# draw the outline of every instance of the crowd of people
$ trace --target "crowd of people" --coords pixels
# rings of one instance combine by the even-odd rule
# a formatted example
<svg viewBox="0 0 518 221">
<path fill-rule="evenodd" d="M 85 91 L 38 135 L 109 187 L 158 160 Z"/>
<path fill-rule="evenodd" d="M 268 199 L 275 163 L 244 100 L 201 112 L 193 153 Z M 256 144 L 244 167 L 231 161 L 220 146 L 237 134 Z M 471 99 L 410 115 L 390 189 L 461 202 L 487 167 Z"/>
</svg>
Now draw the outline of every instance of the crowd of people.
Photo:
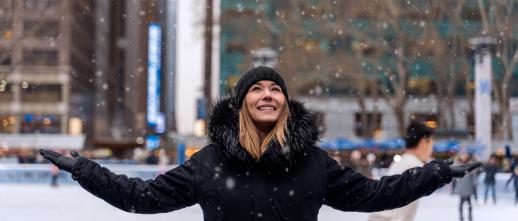
<svg viewBox="0 0 518 221">
<path fill-rule="evenodd" d="M 505 183 L 499 183 L 498 185 L 504 185 L 505 189 L 512 193 L 515 197 L 514 203 L 518 206 L 518 168 L 516 165 L 516 159 L 511 155 L 509 146 L 506 146 L 507 154 L 500 158 L 494 154 L 474 173 L 468 174 L 460 179 L 456 179 L 452 182 L 451 189 L 451 194 L 459 195 L 459 215 L 461 221 L 465 220 L 472 221 L 473 217 L 472 209 L 473 207 L 473 201 L 479 203 L 479 192 L 483 194 L 483 202 L 485 206 L 489 199 L 495 206 L 497 203 L 497 183 L 496 174 L 504 172 L 511 172 Z M 374 171 L 379 171 L 377 165 L 381 164 L 376 161 L 376 155 L 371 152 L 356 150 L 347 153 L 336 151 L 329 152 L 333 159 L 340 163 L 351 167 L 368 177 L 376 178 Z M 432 156 L 430 149 L 422 148 L 407 148 L 399 158 L 397 162 L 393 161 L 386 172 L 380 172 L 387 175 L 399 174 L 408 169 L 421 165 L 422 160 L 418 160 L 417 156 L 422 155 L 422 159 L 426 159 L 430 160 Z M 369 215 L 369 221 L 413 220 L 417 207 L 417 201 L 407 206 L 392 210 L 373 213 Z M 474 154 L 462 151 L 455 154 L 455 164 L 462 165 L 478 161 Z M 410 125 L 408 129 L 409 133 L 419 131 L 420 135 L 414 136 L 418 138 L 432 135 L 433 133 L 425 128 L 417 125 Z M 419 146 L 415 142 L 406 140 L 411 146 Z M 479 183 L 483 183 L 483 189 L 479 188 Z M 409 129 L 413 127 L 418 129 Z"/>
<path fill-rule="evenodd" d="M 173 151 L 167 151 L 163 148 L 159 148 L 151 150 L 147 150 L 143 148 L 135 148 L 131 156 L 125 157 L 115 157 L 109 149 L 102 148 L 104 149 L 92 150 L 84 150 L 78 151 L 81 155 L 91 159 L 105 163 L 116 164 L 144 164 L 151 165 L 176 164 L 176 154 L 172 154 Z M 15 163 L 20 164 L 34 164 L 49 163 L 42 156 L 38 154 L 38 150 L 34 149 L 19 149 L 18 151 L 0 156 L 0 163 L 6 163 L 11 164 Z M 67 154 L 68 150 L 56 150 L 63 154 Z"/>
</svg>

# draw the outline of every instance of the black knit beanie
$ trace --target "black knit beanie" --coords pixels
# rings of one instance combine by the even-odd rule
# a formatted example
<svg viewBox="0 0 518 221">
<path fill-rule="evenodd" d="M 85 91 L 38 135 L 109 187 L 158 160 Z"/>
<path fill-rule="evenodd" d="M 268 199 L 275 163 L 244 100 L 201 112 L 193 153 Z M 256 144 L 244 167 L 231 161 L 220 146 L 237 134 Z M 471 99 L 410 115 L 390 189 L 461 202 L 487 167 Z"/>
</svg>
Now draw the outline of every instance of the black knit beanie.
<svg viewBox="0 0 518 221">
<path fill-rule="evenodd" d="M 235 104 L 238 109 L 240 108 L 247 93 L 250 87 L 257 82 L 263 80 L 270 80 L 274 82 L 281 87 L 282 91 L 285 96 L 287 103 L 289 99 L 286 85 L 281 75 L 275 70 L 269 67 L 264 66 L 255 67 L 247 70 L 237 83 L 234 89 L 234 91 L 236 98 L 236 104 Z"/>
</svg>

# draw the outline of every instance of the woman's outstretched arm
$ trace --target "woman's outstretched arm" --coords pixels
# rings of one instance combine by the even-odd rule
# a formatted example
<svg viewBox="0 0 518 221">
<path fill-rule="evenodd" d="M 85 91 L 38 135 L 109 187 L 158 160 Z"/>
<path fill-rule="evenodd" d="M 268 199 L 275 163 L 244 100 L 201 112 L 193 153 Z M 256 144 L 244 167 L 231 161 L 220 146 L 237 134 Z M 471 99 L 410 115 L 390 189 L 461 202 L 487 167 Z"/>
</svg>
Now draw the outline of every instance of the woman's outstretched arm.
<svg viewBox="0 0 518 221">
<path fill-rule="evenodd" d="M 338 165 L 333 159 L 327 158 L 327 190 L 324 203 L 336 209 L 344 211 L 353 211 L 372 212 L 402 207 L 412 202 L 421 197 L 431 194 L 437 189 L 448 183 L 455 177 L 460 177 L 478 167 L 480 163 L 470 164 L 462 167 L 458 166 L 452 167 L 448 163 L 436 161 L 427 164 L 422 167 L 418 167 L 407 170 L 402 175 L 385 176 L 378 180 L 368 178 L 355 171 L 349 167 Z"/>
<path fill-rule="evenodd" d="M 194 158 L 181 165 L 165 173 L 158 176 L 154 179 L 145 181 L 139 178 L 129 178 L 125 175 L 119 175 L 112 172 L 106 168 L 101 166 L 95 162 L 82 157 L 75 158 L 69 158 L 48 150 L 43 150 L 39 152 L 47 159 L 58 166 L 61 169 L 72 173 L 72 177 L 85 189 L 94 195 L 102 199 L 112 205 L 120 209 L 128 212 L 150 214 L 168 212 L 196 204 L 195 163 Z"/>
</svg>

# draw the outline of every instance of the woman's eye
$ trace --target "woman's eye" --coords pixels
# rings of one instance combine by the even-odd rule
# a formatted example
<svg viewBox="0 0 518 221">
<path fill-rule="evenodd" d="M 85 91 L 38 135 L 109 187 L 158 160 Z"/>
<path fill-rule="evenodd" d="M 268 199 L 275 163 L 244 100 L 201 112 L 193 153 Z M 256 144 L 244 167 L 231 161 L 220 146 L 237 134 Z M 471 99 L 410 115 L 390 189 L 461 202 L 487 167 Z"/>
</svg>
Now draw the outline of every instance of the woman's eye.
<svg viewBox="0 0 518 221">
<path fill-rule="evenodd" d="M 276 87 L 271 89 L 273 90 L 271 91 L 275 91 L 280 92 L 281 90 L 281 89 Z"/>
</svg>

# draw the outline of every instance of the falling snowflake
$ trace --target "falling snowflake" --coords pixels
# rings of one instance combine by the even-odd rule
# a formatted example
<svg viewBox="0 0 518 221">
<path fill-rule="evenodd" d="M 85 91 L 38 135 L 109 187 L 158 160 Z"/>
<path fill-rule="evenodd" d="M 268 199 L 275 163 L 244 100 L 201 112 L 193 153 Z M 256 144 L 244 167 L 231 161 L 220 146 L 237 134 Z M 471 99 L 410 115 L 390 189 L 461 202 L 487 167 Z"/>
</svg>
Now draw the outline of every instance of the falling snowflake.
<svg viewBox="0 0 518 221">
<path fill-rule="evenodd" d="M 234 179 L 229 177 L 229 178 L 226 179 L 226 185 L 227 189 L 232 190 L 235 186 L 235 181 Z"/>
</svg>

